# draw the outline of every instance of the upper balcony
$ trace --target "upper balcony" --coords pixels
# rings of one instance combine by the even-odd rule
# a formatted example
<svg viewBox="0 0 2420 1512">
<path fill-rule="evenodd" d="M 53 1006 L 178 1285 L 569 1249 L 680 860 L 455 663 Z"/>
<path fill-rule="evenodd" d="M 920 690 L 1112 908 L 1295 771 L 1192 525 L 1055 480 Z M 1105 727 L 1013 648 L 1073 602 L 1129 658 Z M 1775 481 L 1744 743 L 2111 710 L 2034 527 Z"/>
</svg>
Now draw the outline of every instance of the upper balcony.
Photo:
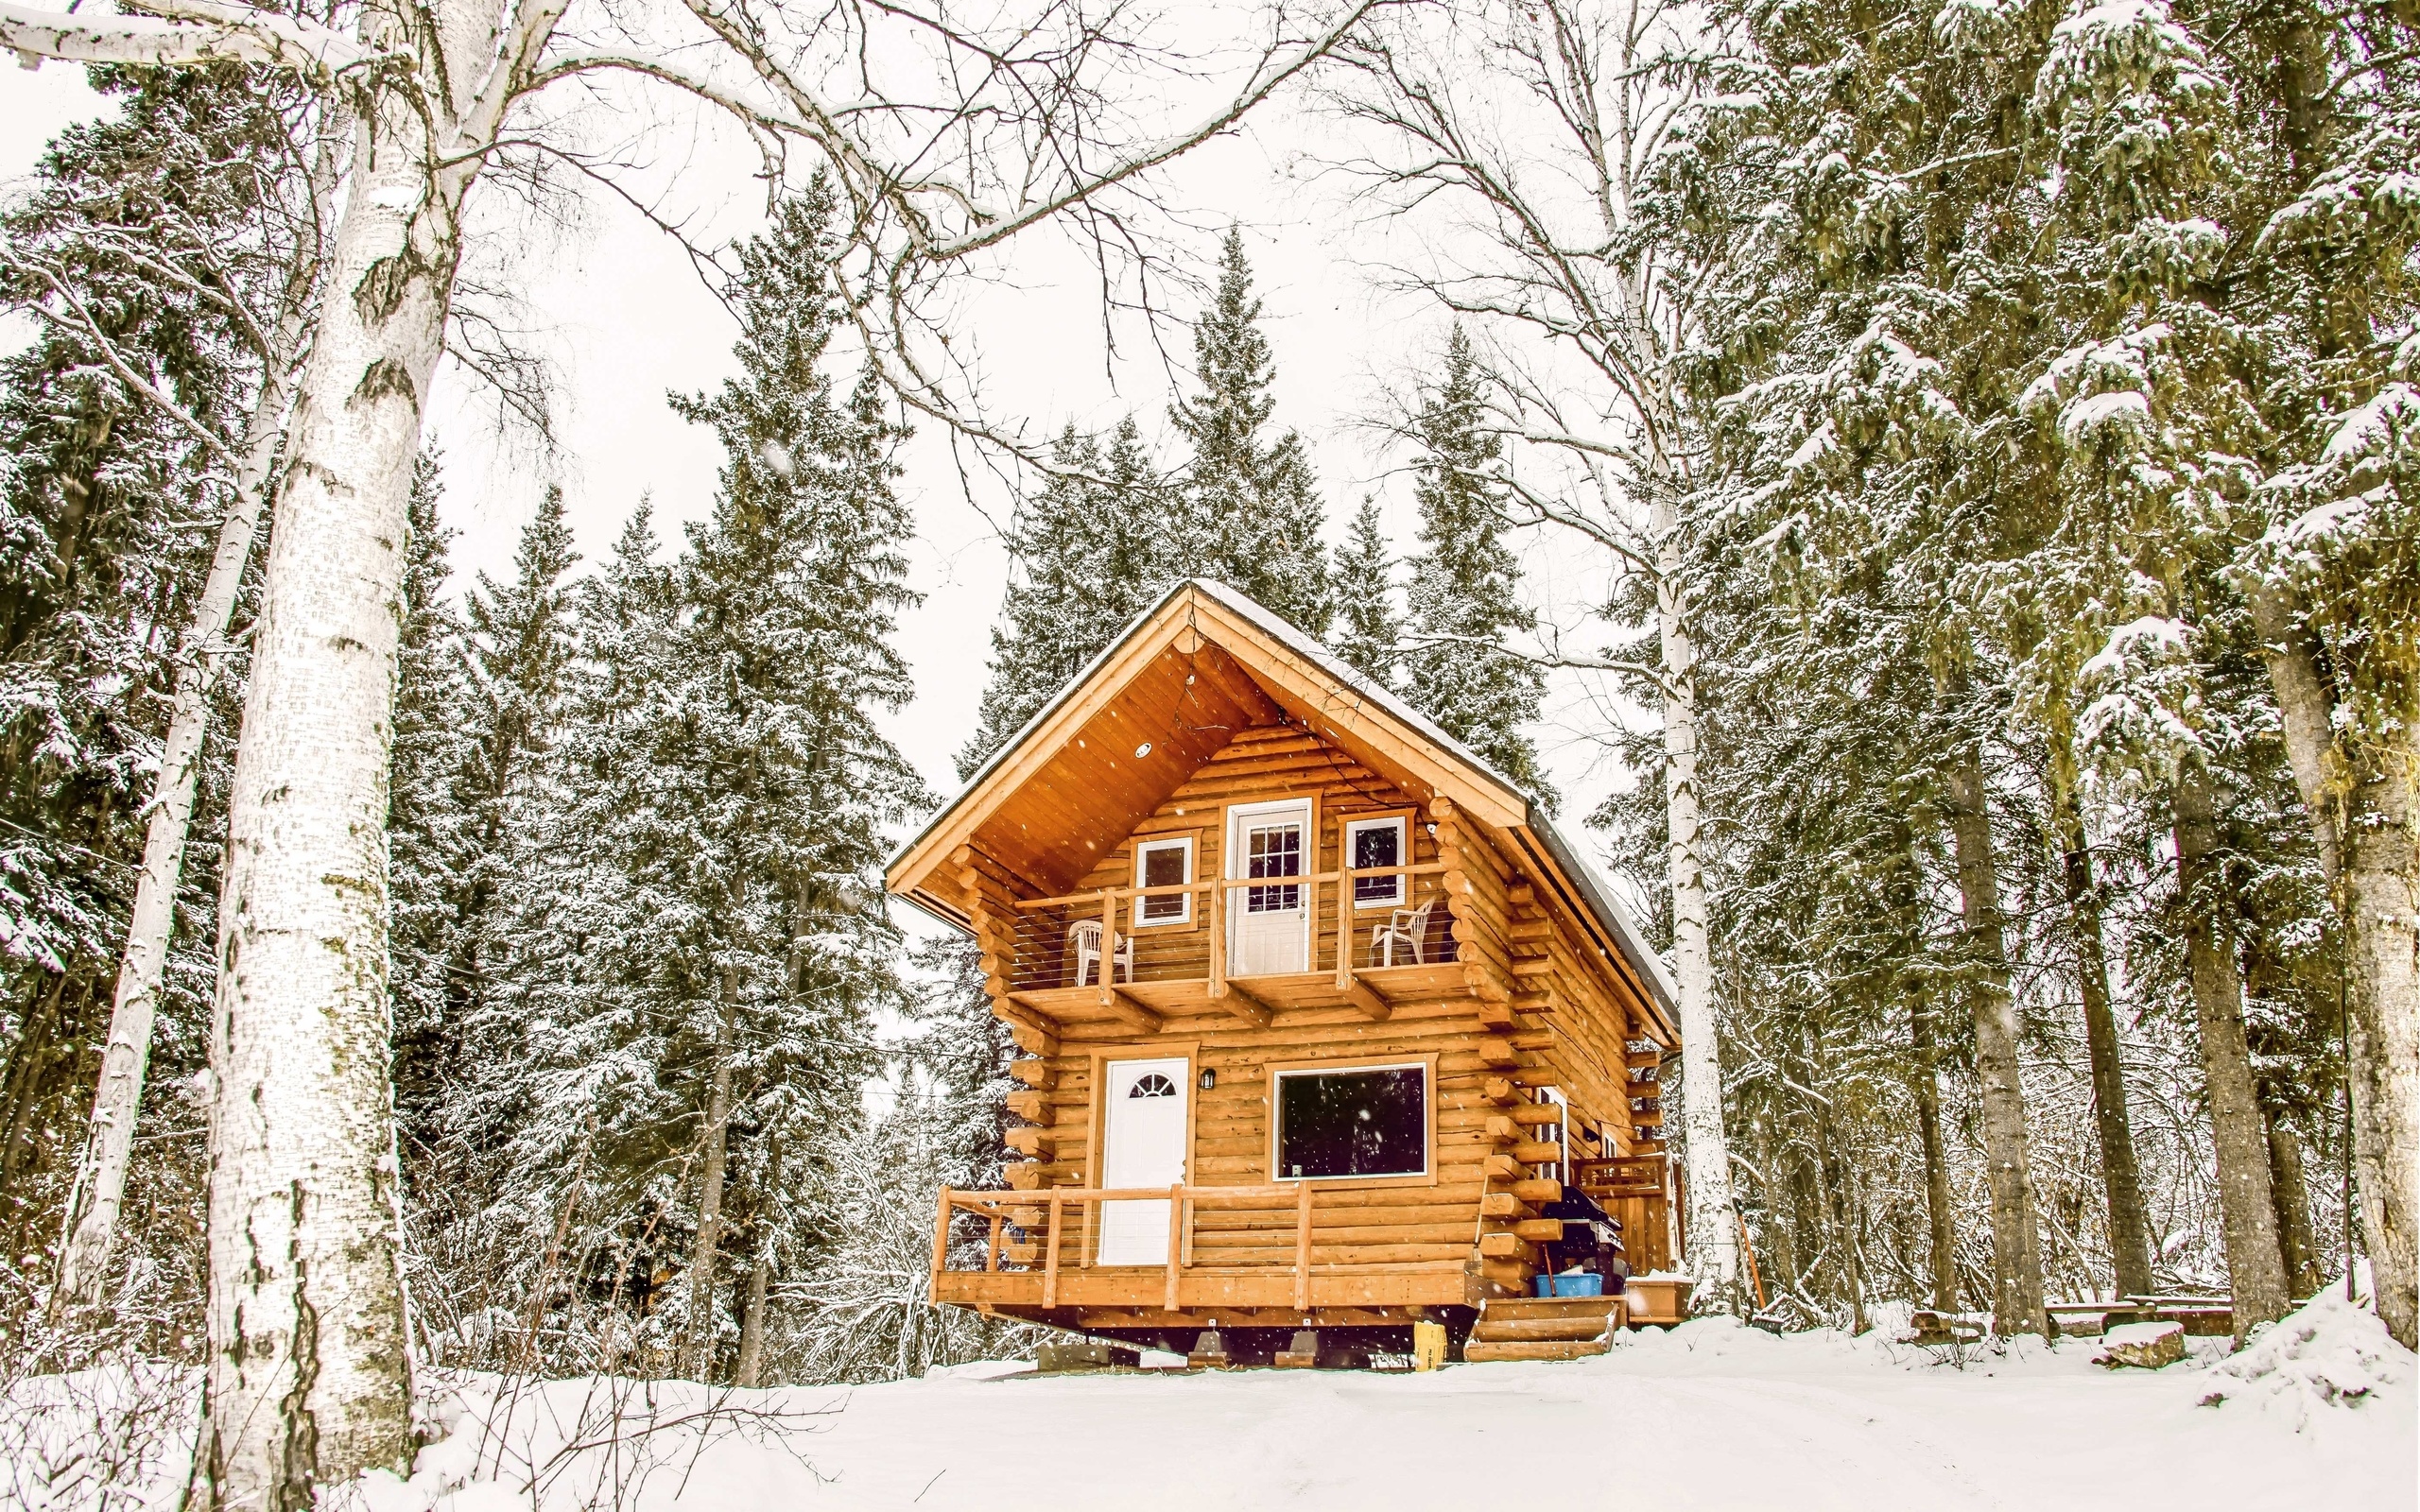
<svg viewBox="0 0 2420 1512">
<path fill-rule="evenodd" d="M 989 921 L 994 968 L 1011 1002 L 1053 1022 L 1115 1020 L 1151 1033 L 1167 1016 L 1222 1011 L 1264 1026 L 1277 1010 L 1349 1006 L 1374 1019 L 1385 1019 L 1396 1002 L 1456 996 L 1467 989 L 1440 863 L 1303 873 L 1277 869 L 1253 878 L 1121 887 L 1014 902 L 1011 917 Z"/>
</svg>

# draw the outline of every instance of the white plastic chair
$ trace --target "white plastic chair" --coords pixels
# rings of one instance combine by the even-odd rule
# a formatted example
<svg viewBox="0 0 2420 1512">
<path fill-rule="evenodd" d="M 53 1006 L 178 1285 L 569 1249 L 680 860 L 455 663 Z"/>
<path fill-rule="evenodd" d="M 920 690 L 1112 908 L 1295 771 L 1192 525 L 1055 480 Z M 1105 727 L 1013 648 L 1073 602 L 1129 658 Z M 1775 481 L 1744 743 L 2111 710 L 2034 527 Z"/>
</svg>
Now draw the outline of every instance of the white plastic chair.
<svg viewBox="0 0 2420 1512">
<path fill-rule="evenodd" d="M 1393 910 L 1386 922 L 1374 924 L 1372 930 L 1371 954 L 1376 965 L 1392 966 L 1396 964 L 1395 954 L 1398 944 L 1408 952 L 1412 964 L 1422 964 L 1429 919 L 1438 900 L 1432 898 L 1415 908 Z"/>
<path fill-rule="evenodd" d="M 1102 923 L 1097 919 L 1079 920 L 1068 928 L 1067 936 L 1074 962 L 1073 986 L 1087 986 L 1087 972 L 1098 976 L 1101 955 Z M 1117 936 L 1113 955 L 1113 970 L 1122 970 L 1125 981 L 1133 982 L 1134 964 L 1132 937 Z"/>
</svg>

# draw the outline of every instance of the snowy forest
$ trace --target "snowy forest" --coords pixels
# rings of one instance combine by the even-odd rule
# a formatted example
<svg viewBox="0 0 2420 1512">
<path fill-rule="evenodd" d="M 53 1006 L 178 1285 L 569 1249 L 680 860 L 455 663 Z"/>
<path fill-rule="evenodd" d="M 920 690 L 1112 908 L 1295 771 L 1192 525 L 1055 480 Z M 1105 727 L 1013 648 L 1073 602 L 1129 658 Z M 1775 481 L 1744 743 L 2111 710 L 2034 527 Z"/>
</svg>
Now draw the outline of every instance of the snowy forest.
<svg viewBox="0 0 2420 1512">
<path fill-rule="evenodd" d="M 408 1459 L 415 1366 L 764 1384 L 890 1381 L 1028 1346 L 1018 1326 L 926 1305 L 935 1189 L 998 1184 L 1010 1046 L 965 943 L 885 898 L 884 861 L 943 796 L 882 730 L 918 691 L 896 644 L 921 496 L 974 485 L 909 469 L 911 437 L 944 435 L 1014 481 L 1006 582 L 964 617 L 989 678 L 955 765 L 966 778 L 1176 580 L 1217 578 L 1315 635 L 1574 825 L 1646 918 L 1679 986 L 1683 1053 L 1663 1069 L 1699 1308 L 1861 1332 L 1885 1301 L 1991 1314 L 1999 1333 L 2055 1333 L 2045 1302 L 2106 1295 L 2228 1295 L 2239 1335 L 2326 1288 L 2359 1289 L 2403 1345 L 2414 1343 L 2420 964 L 2420 10 L 2310 0 L 1950 0 L 1939 5 L 1418 0 L 1254 12 L 1235 51 L 1188 53 L 1125 13 L 1045 2 L 960 27 L 952 9 L 317 0 L 288 8 L 184 0 L 75 15 L 0 7 L 0 32 L 28 63 L 87 67 L 115 113 L 60 130 L 0 210 L 0 280 L 18 322 L 0 373 L 0 1323 L 18 1372 L 138 1353 L 207 1371 L 199 1505 L 244 1506 Z M 710 516 L 664 530 L 643 506 L 598 560 L 574 548 L 579 490 L 549 490 L 506 575 L 449 565 L 448 458 L 423 421 L 441 363 L 542 427 L 546 376 L 516 341 L 490 207 L 576 191 L 568 94 L 606 79 L 745 127 L 772 174 L 761 229 L 699 263 L 735 322 L 732 377 L 666 402 L 720 447 Z M 1278 104 L 1310 121 L 1320 180 L 1402 256 L 1366 270 L 1427 311 L 1363 429 L 1402 487 L 1395 515 L 1326 483 L 1275 395 L 1284 351 L 1240 230 L 1155 231 L 1184 153 Z M 1024 416 L 951 346 L 952 292 L 1016 239 L 1058 230 L 1093 249 L 1106 303 L 1159 312 L 1171 378 L 1110 426 Z M 1555 793 L 1541 711 L 1564 679 L 1616 690 L 1587 741 L 1623 778 L 1580 813 Z M 1523 565 L 1545 552 L 1595 586 L 1579 630 L 1549 614 Z"/>
</svg>

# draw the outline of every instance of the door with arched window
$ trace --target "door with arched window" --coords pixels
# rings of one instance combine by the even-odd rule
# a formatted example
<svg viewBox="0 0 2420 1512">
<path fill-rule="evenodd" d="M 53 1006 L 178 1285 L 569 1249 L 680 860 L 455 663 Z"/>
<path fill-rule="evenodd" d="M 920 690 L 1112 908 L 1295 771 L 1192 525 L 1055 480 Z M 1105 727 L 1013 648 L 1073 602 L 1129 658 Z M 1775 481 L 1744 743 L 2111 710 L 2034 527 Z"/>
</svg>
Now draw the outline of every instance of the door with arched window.
<svg viewBox="0 0 2420 1512">
<path fill-rule="evenodd" d="M 1100 1185 L 1106 1189 L 1164 1188 L 1184 1181 L 1189 1062 L 1182 1057 L 1106 1061 L 1103 1078 L 1104 1128 Z M 1102 1203 L 1097 1262 L 1104 1265 L 1166 1265 L 1171 1204 L 1163 1198 L 1110 1201 Z"/>
</svg>

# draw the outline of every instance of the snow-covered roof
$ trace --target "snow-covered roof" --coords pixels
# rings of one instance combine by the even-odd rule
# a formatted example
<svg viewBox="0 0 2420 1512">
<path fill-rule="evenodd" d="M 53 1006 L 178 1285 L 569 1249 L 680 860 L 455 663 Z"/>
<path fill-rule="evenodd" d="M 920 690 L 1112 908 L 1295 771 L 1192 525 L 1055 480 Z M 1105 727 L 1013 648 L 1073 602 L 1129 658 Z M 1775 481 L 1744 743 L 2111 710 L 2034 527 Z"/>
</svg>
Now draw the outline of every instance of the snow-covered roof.
<svg viewBox="0 0 2420 1512">
<path fill-rule="evenodd" d="M 886 865 L 887 872 L 914 852 L 1036 734 L 1145 628 L 1188 591 L 1213 600 L 1317 668 L 1341 691 L 1404 727 L 1473 775 L 1495 786 L 1525 816 L 1523 822 L 1568 878 L 1595 920 L 1614 938 L 1668 1017 L 1674 1012 L 1678 991 L 1660 955 L 1650 947 L 1643 928 L 1587 855 L 1572 844 L 1536 799 L 1466 746 L 1294 625 L 1227 584 L 1207 578 L 1186 578 L 1172 584 L 1161 598 L 1134 617 L 976 771 L 919 832 L 897 850 Z"/>
</svg>

